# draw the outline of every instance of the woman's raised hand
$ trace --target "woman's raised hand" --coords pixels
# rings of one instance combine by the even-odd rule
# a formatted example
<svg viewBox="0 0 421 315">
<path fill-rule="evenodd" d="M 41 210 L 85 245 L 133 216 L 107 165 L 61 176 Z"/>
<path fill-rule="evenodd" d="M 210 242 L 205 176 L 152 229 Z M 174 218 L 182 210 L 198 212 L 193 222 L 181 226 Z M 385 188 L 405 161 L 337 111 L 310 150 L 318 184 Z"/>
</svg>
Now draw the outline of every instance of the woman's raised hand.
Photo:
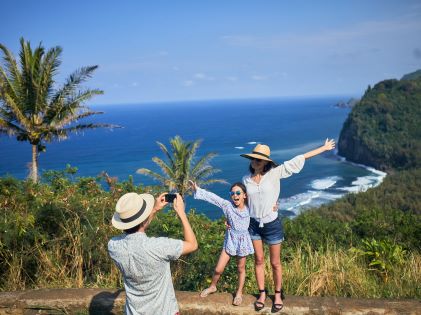
<svg viewBox="0 0 421 315">
<path fill-rule="evenodd" d="M 328 137 L 325 142 L 324 147 L 326 151 L 333 150 L 335 147 L 335 143 L 334 139 L 330 139 L 329 141 Z"/>
<path fill-rule="evenodd" d="M 198 190 L 196 189 L 199 188 L 198 186 L 194 181 L 190 180 L 189 180 L 190 186 L 191 184 L 191 189 L 194 191 Z"/>
</svg>

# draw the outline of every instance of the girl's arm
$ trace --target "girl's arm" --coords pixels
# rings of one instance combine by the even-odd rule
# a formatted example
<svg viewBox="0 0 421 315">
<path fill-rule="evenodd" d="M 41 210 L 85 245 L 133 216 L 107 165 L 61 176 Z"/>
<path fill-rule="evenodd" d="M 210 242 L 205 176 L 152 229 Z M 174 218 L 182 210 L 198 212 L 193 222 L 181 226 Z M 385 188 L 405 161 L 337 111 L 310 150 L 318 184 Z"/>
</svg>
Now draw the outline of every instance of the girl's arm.
<svg viewBox="0 0 421 315">
<path fill-rule="evenodd" d="M 221 208 L 225 215 L 226 215 L 228 208 L 231 207 L 231 202 L 222 198 L 215 194 L 199 187 L 194 182 L 190 181 L 191 186 L 193 191 L 195 192 L 194 194 L 194 198 L 197 199 L 206 201 L 220 208 Z"/>
<path fill-rule="evenodd" d="M 333 150 L 335 147 L 335 141 L 332 139 L 326 139 L 325 144 L 322 146 L 316 149 L 303 154 L 305 159 L 308 159 L 315 156 L 320 154 L 326 151 Z"/>
</svg>

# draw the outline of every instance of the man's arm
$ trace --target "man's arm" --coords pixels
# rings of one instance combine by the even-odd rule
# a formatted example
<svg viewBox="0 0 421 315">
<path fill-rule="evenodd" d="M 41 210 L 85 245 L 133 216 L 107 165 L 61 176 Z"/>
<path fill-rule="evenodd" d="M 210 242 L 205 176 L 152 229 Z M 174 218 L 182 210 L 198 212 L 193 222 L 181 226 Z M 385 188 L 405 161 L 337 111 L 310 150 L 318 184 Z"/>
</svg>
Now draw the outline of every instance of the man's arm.
<svg viewBox="0 0 421 315">
<path fill-rule="evenodd" d="M 184 202 L 181 196 L 177 193 L 177 197 L 174 201 L 174 208 L 181 221 L 183 227 L 183 231 L 184 237 L 182 255 L 186 255 L 198 249 L 198 245 L 195 235 L 188 220 L 187 216 L 185 212 L 185 207 Z"/>
</svg>

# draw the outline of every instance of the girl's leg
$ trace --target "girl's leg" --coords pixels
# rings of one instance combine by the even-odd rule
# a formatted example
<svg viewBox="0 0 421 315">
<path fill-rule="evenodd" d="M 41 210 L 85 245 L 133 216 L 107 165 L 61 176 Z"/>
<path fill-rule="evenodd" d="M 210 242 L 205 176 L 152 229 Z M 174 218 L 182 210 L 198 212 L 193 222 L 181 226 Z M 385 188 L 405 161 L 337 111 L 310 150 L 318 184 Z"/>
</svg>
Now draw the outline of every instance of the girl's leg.
<svg viewBox="0 0 421 315">
<path fill-rule="evenodd" d="M 279 292 L 281 290 L 282 286 L 282 275 L 281 254 L 281 244 L 277 244 L 275 245 L 270 245 L 270 260 L 272 268 L 273 274 L 274 286 L 275 290 Z M 282 304 L 281 294 L 279 293 L 275 293 L 274 300 L 274 304 Z"/>
<path fill-rule="evenodd" d="M 238 278 L 238 288 L 236 294 L 236 296 L 242 296 L 243 289 L 245 281 L 245 274 L 246 258 L 245 256 L 243 257 L 238 257 L 237 260 Z"/>
<path fill-rule="evenodd" d="M 216 286 L 218 281 L 226 266 L 230 259 L 230 256 L 226 253 L 224 249 L 223 249 L 220 255 L 217 265 L 216 265 L 212 279 L 211 285 L 206 289 L 202 291 L 201 296 L 202 297 L 206 297 L 207 295 L 216 291 Z"/>
<path fill-rule="evenodd" d="M 264 262 L 264 253 L 263 244 L 262 240 L 252 240 L 255 253 L 254 255 L 255 257 L 255 272 L 256 280 L 258 287 L 259 291 L 264 290 L 265 288 Z M 266 292 L 260 292 L 260 295 L 257 301 L 263 303 L 265 303 L 264 302 L 266 298 Z"/>
</svg>

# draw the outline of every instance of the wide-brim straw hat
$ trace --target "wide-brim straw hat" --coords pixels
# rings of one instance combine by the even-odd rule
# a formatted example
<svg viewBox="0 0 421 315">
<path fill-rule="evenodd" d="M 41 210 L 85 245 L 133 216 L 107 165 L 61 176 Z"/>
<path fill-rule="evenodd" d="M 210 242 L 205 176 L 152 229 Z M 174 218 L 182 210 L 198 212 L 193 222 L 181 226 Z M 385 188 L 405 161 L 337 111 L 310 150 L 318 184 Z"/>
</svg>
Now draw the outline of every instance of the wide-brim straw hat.
<svg viewBox="0 0 421 315">
<path fill-rule="evenodd" d="M 112 225 L 116 228 L 120 230 L 126 230 L 136 226 L 146 220 L 149 216 L 152 211 L 154 204 L 155 200 L 153 196 L 149 194 L 138 194 L 133 192 L 131 193 L 127 193 L 121 197 L 118 201 L 116 205 L 116 210 L 112 218 Z"/>
<path fill-rule="evenodd" d="M 265 160 L 271 162 L 275 165 L 278 165 L 275 161 L 270 158 L 270 150 L 269 146 L 262 144 L 257 144 L 253 150 L 252 153 L 246 154 L 241 154 L 240 156 L 250 159 L 258 159 Z"/>
</svg>

